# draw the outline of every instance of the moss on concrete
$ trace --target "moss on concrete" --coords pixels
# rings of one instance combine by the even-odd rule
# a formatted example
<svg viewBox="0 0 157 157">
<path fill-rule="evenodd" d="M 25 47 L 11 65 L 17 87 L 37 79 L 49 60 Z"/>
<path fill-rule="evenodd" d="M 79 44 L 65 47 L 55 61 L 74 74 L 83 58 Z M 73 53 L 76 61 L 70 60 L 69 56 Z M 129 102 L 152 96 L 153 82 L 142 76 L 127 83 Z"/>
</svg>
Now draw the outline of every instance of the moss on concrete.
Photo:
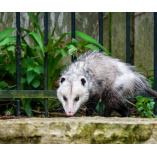
<svg viewBox="0 0 157 157">
<path fill-rule="evenodd" d="M 36 118 L 20 119 L 4 120 L 0 120 L 0 143 L 57 143 L 55 144 L 64 143 L 96 143 L 117 143 L 121 144 L 130 143 L 157 143 L 157 119 L 152 119 L 118 118 L 91 117 L 73 117 L 71 118 Z"/>
</svg>

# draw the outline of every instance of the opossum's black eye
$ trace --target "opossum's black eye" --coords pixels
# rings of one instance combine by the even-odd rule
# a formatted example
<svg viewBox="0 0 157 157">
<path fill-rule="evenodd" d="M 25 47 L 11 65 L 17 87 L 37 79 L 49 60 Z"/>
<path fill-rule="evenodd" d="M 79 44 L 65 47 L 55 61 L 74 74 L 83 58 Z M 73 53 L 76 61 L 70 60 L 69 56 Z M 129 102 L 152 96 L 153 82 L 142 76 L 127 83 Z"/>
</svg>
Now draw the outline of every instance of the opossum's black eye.
<svg viewBox="0 0 157 157">
<path fill-rule="evenodd" d="M 81 80 L 82 85 L 85 86 L 83 85 L 87 82 L 86 81 L 83 77 Z"/>
<path fill-rule="evenodd" d="M 79 99 L 79 97 L 75 97 L 77 98 L 73 99 L 77 102 Z"/>
<path fill-rule="evenodd" d="M 64 95 L 63 97 L 64 101 L 67 101 L 67 99 Z"/>
<path fill-rule="evenodd" d="M 65 80 L 65 78 L 61 78 L 61 82 L 62 84 Z"/>
</svg>

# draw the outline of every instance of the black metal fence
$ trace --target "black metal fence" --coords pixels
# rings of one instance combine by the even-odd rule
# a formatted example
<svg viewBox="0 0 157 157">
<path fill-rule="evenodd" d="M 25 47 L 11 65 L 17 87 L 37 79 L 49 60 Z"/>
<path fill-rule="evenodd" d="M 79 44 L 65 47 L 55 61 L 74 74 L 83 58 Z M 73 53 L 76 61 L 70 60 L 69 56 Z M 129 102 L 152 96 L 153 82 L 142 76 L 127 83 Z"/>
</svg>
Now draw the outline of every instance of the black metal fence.
<svg viewBox="0 0 157 157">
<path fill-rule="evenodd" d="M 21 70 L 21 44 L 20 40 L 21 36 L 20 25 L 20 13 L 18 12 L 17 11 L 16 16 L 17 42 L 16 48 L 17 66 L 17 90 L 9 90 L 11 91 L 5 90 L 0 90 L 0 98 L 16 98 L 17 100 L 17 116 L 20 116 L 20 99 L 23 98 L 44 98 L 45 110 L 45 117 L 48 117 L 48 98 L 52 98 L 52 97 L 56 96 L 56 91 L 52 90 L 48 90 L 48 56 L 47 52 L 45 52 L 44 65 L 44 90 L 20 90 Z M 157 42 L 157 13 L 154 13 L 154 89 L 157 91 Z M 126 13 L 126 63 L 130 63 L 130 12 Z M 48 13 L 44 12 L 44 46 L 47 46 L 48 42 Z M 103 44 L 103 14 L 101 11 L 99 14 L 99 42 L 102 46 Z M 71 31 L 72 33 L 71 38 L 75 38 L 75 12 L 71 13 Z M 103 114 L 103 105 L 101 102 L 99 105 L 99 115 L 102 116 Z M 154 114 L 157 115 L 157 99 L 155 99 L 155 101 Z M 74 59 L 72 56 L 72 61 L 74 61 Z M 129 105 L 127 105 L 128 107 L 129 109 Z"/>
</svg>

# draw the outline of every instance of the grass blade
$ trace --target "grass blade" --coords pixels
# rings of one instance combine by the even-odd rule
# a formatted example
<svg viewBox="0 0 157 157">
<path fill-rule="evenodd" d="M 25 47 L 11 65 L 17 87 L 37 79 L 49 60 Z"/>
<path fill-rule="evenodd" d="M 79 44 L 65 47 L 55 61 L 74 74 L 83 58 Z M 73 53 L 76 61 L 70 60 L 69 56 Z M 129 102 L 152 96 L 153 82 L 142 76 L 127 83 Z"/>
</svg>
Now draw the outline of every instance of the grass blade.
<svg viewBox="0 0 157 157">
<path fill-rule="evenodd" d="M 9 44 L 16 43 L 16 37 L 14 36 L 10 37 L 9 37 L 5 39 L 1 42 L 0 43 L 0 47 L 4 46 Z"/>
<path fill-rule="evenodd" d="M 44 43 L 44 36 L 41 30 L 39 25 L 35 19 L 31 14 L 32 13 L 27 12 L 29 13 L 27 13 L 29 16 L 33 21 L 36 25 L 37 29 L 38 29 L 43 43 Z"/>
<path fill-rule="evenodd" d="M 32 54 L 35 58 L 36 56 L 36 61 L 37 61 L 39 65 L 44 65 L 44 62 L 42 58 L 41 60 L 41 56 L 40 58 L 38 53 L 39 52 L 37 52 L 28 45 L 26 41 L 22 38 L 22 43 L 26 45 L 26 49 L 27 53 L 31 53 L 31 56 Z"/>
<path fill-rule="evenodd" d="M 92 44 L 98 47 L 105 52 L 106 52 L 106 54 L 110 56 L 112 54 L 109 52 L 100 44 L 94 39 L 86 34 L 83 33 L 78 31 L 75 31 L 76 36 L 78 36 L 82 38 Z"/>
<path fill-rule="evenodd" d="M 53 46 L 54 47 L 58 47 L 59 44 L 64 37 L 68 34 L 70 33 L 63 33 L 58 40 Z"/>
<path fill-rule="evenodd" d="M 40 46 L 42 53 L 43 58 L 45 56 L 44 51 L 43 44 L 40 38 L 35 32 L 30 32 L 32 33 L 29 33 L 35 40 L 38 44 Z"/>
<path fill-rule="evenodd" d="M 93 51 L 99 52 L 99 48 L 94 46 L 93 44 L 88 44 L 84 47 L 91 49 Z"/>
</svg>

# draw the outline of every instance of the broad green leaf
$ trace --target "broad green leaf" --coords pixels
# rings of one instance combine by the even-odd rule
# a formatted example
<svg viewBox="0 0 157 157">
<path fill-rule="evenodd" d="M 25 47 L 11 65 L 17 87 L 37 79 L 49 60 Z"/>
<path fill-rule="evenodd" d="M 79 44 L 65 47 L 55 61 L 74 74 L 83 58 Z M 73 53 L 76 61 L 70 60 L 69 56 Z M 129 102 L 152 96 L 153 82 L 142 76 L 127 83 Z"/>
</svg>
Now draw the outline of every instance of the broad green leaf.
<svg viewBox="0 0 157 157">
<path fill-rule="evenodd" d="M 84 47 L 91 49 L 93 51 L 99 52 L 99 49 L 92 44 L 89 44 Z"/>
<path fill-rule="evenodd" d="M 27 74 L 27 83 L 30 84 L 35 77 L 35 73 L 32 71 L 28 71 Z"/>
<path fill-rule="evenodd" d="M 39 69 L 40 73 L 44 73 L 44 67 L 43 66 L 39 66 Z"/>
<path fill-rule="evenodd" d="M 15 46 L 8 46 L 7 49 L 7 51 L 10 51 L 15 52 Z"/>
<path fill-rule="evenodd" d="M 13 64 L 7 64 L 5 67 L 6 70 L 10 72 L 9 73 L 13 74 L 11 75 L 15 74 L 16 70 L 16 63 L 11 63 Z"/>
<path fill-rule="evenodd" d="M 0 32 L 0 43 L 2 41 L 10 35 L 15 29 L 16 28 L 10 28 L 8 29 L 3 30 L 5 31 Z"/>
<path fill-rule="evenodd" d="M 33 21 L 36 25 L 36 26 L 39 31 L 42 41 L 43 43 L 44 41 L 44 36 L 42 31 L 41 30 L 39 25 L 35 19 L 31 14 L 32 13 L 27 12 L 29 13 L 27 13 L 29 16 Z"/>
<path fill-rule="evenodd" d="M 30 64 L 27 69 L 27 71 L 32 71 L 33 69 L 33 68 Z"/>
<path fill-rule="evenodd" d="M 137 96 L 136 99 L 138 102 L 143 102 L 142 97 L 143 96 Z"/>
<path fill-rule="evenodd" d="M 35 66 L 33 69 L 34 72 L 38 74 L 40 74 L 40 71 L 39 66 Z"/>
<path fill-rule="evenodd" d="M 33 99 L 26 99 L 24 106 L 25 111 L 28 117 L 30 117 L 32 115 L 31 110 L 32 112 L 32 108 L 30 104 L 32 100 Z"/>
<path fill-rule="evenodd" d="M 25 82 L 27 81 L 26 78 L 22 77 L 21 77 L 21 84 L 27 83 Z"/>
<path fill-rule="evenodd" d="M 9 44 L 16 43 L 16 37 L 9 37 L 0 42 L 0 47 L 5 46 L 7 46 Z"/>
<path fill-rule="evenodd" d="M 86 34 L 83 33 L 78 31 L 75 31 L 76 36 L 78 36 L 82 38 L 92 44 L 98 47 L 105 52 L 106 52 L 106 54 L 110 56 L 111 55 L 110 52 L 109 52 L 100 44 L 94 39 Z"/>
<path fill-rule="evenodd" d="M 42 52 L 42 56 L 44 57 L 45 56 L 43 46 L 43 44 L 40 38 L 35 32 L 30 32 L 32 33 L 28 33 L 33 36 L 33 37 L 36 41 L 40 47 Z"/>
<path fill-rule="evenodd" d="M 32 85 L 34 88 L 38 88 L 40 85 L 40 81 L 38 80 L 33 80 Z"/>
<path fill-rule="evenodd" d="M 7 84 L 9 83 L 7 83 L 3 81 L 1 81 L 0 84 L 0 90 L 1 90 L 9 85 Z"/>
<path fill-rule="evenodd" d="M 148 98 L 144 97 L 142 97 L 142 100 L 147 103 L 148 102 Z"/>
<path fill-rule="evenodd" d="M 138 110 L 140 113 L 143 109 L 143 107 L 139 107 Z"/>
<path fill-rule="evenodd" d="M 149 98 L 147 99 L 151 102 L 154 102 L 154 98 Z"/>
<path fill-rule="evenodd" d="M 154 106 L 155 102 L 151 102 L 147 104 L 147 108 L 150 110 L 153 110 L 154 108 Z"/>
</svg>

